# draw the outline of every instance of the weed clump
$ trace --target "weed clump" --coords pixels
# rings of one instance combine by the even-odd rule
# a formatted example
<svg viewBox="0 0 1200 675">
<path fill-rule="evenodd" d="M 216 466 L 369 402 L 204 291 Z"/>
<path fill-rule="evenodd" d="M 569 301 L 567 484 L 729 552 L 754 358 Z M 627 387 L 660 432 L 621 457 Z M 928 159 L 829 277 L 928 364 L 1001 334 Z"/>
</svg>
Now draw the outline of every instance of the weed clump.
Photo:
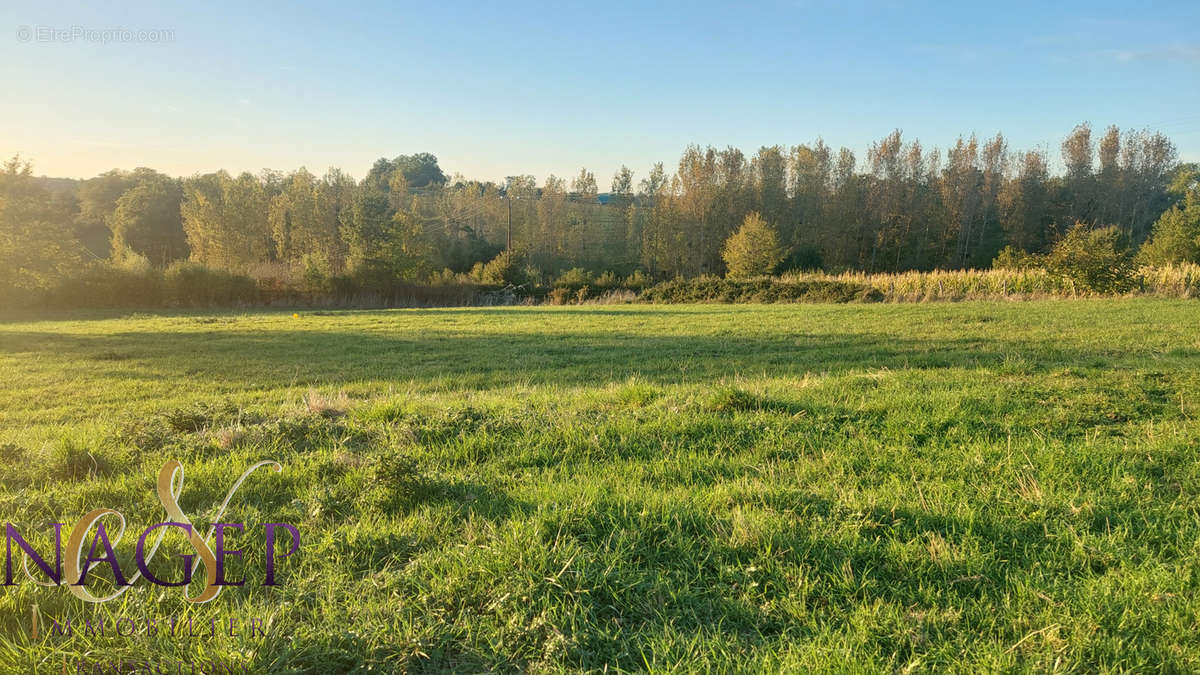
<svg viewBox="0 0 1200 675">
<path fill-rule="evenodd" d="M 245 428 L 243 434 L 238 440 L 238 444 L 251 444 L 277 454 L 284 455 L 320 449 L 364 449 L 370 447 L 375 441 L 373 434 L 368 430 L 347 424 L 345 420 L 337 420 L 313 414 L 286 417 Z"/>
<path fill-rule="evenodd" d="M 758 410 L 765 407 L 765 402 L 762 398 L 748 392 L 729 386 L 719 387 L 709 398 L 706 407 L 713 412 L 740 412 Z"/>
<path fill-rule="evenodd" d="M 25 452 L 23 448 L 14 444 L 5 443 L 0 445 L 0 462 L 8 464 L 14 464 L 22 460 L 25 456 Z"/>
<path fill-rule="evenodd" d="M 661 391 L 656 387 L 645 381 L 634 377 L 617 390 L 617 400 L 620 404 L 630 407 L 643 407 L 651 403 L 661 395 Z"/>
<path fill-rule="evenodd" d="M 150 452 L 157 451 L 177 443 L 180 439 L 178 433 L 162 414 L 153 416 L 133 418 L 126 421 L 120 426 L 114 435 L 114 439 L 118 444 L 132 446 L 140 450 Z"/>
<path fill-rule="evenodd" d="M 115 463 L 97 448 L 91 448 L 83 446 L 73 439 L 64 438 L 54 445 L 51 451 L 51 465 L 53 469 L 53 475 L 63 480 L 82 480 L 106 475 L 112 472 Z"/>
<path fill-rule="evenodd" d="M 216 404 L 207 402 L 200 402 L 168 410 L 161 413 L 161 417 L 173 431 L 184 433 L 195 433 L 211 427 L 216 426 L 222 422 L 236 417 L 238 413 L 237 407 L 229 403 Z"/>
<path fill-rule="evenodd" d="M 392 400 L 381 403 L 376 403 L 355 408 L 353 417 L 363 422 L 385 426 L 398 424 L 410 421 L 416 418 L 417 414 L 409 401 L 400 401 Z"/>
<path fill-rule="evenodd" d="M 369 483 L 369 488 L 375 504 L 386 512 L 399 511 L 409 509 L 426 496 L 429 490 L 429 483 L 421 473 L 415 460 L 398 449 L 390 449 L 375 457 L 371 463 Z"/>
<path fill-rule="evenodd" d="M 420 441 L 428 443 L 438 443 L 475 434 L 497 435 L 514 429 L 514 425 L 498 418 L 489 411 L 468 405 L 447 411 L 442 415 L 426 419 L 413 430 Z"/>
<path fill-rule="evenodd" d="M 238 425 L 224 427 L 211 431 L 207 434 L 208 438 L 219 448 L 223 450 L 230 450 L 234 449 L 243 443 L 247 437 L 246 429 Z"/>
</svg>

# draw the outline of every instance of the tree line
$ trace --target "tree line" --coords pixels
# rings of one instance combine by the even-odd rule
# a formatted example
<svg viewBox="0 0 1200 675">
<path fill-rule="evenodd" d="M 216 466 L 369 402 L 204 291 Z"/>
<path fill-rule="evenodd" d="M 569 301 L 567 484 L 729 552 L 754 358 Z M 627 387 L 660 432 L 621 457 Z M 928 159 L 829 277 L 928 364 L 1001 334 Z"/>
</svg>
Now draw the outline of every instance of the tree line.
<svg viewBox="0 0 1200 675">
<path fill-rule="evenodd" d="M 660 162 L 641 180 L 623 166 L 602 193 L 594 173 L 584 169 L 571 178 L 516 175 L 498 183 L 446 176 L 434 155 L 426 153 L 379 159 L 359 182 L 337 168 L 318 176 L 306 170 L 233 175 L 223 171 L 177 179 L 147 168 L 110 171 L 83 181 L 35 179 L 29 165 L 14 157 L 0 172 L 0 270 L 0 284 L 42 286 L 92 260 L 139 260 L 161 268 L 184 259 L 218 270 L 245 272 L 263 264 L 280 265 L 314 277 L 356 276 L 367 279 L 424 283 L 475 273 L 500 260 L 534 275 L 552 276 L 573 269 L 664 278 L 725 274 L 732 235 L 753 215 L 754 227 L 772 236 L 771 272 L 799 269 L 883 271 L 985 268 L 1005 249 L 1043 255 L 1076 223 L 1095 228 L 1112 226 L 1136 246 L 1150 238 L 1154 224 L 1196 186 L 1196 165 L 1178 165 L 1176 147 L 1162 133 L 1108 129 L 1097 136 L 1088 124 L 1080 124 L 1061 142 L 1061 172 L 1054 172 L 1045 150 L 1012 151 L 1002 134 L 989 138 L 961 137 L 948 149 L 928 148 L 896 131 L 873 144 L 861 159 L 847 147 L 834 150 L 821 140 L 802 145 L 761 147 L 750 157 L 737 148 L 687 147 L 671 173 Z"/>
</svg>

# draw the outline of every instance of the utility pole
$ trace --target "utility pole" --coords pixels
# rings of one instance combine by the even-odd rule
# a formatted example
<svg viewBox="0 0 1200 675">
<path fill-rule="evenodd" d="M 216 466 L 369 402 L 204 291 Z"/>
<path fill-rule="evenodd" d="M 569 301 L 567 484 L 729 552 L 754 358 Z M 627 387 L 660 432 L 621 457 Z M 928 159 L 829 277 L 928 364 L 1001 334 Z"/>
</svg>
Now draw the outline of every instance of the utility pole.
<svg viewBox="0 0 1200 675">
<path fill-rule="evenodd" d="M 507 234 L 506 257 L 506 262 L 511 263 L 512 241 L 512 197 L 506 194 L 506 199 L 508 206 L 508 227 Z"/>
</svg>

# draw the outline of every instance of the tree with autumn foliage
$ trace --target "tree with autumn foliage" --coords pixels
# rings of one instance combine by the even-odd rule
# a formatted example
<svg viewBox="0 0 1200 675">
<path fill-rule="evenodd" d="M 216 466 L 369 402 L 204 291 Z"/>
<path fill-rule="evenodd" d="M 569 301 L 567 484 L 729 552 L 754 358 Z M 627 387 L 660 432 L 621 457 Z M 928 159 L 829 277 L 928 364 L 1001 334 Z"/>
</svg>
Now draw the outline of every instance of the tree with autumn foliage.
<svg viewBox="0 0 1200 675">
<path fill-rule="evenodd" d="M 777 231 L 762 218 L 758 212 L 752 212 L 746 215 L 740 228 L 726 240 L 722 252 L 722 257 L 725 262 L 729 277 L 750 277 L 770 274 L 783 259 L 785 252 L 779 241 Z"/>
</svg>

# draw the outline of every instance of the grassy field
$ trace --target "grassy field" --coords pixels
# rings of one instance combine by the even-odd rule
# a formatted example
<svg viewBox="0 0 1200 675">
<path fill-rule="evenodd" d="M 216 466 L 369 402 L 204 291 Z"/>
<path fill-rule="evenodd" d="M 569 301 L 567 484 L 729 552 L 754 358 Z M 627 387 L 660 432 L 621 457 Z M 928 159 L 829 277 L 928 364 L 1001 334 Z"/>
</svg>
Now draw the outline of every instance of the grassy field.
<svg viewBox="0 0 1200 675">
<path fill-rule="evenodd" d="M 182 509 L 203 525 L 240 473 L 256 460 L 278 459 L 283 472 L 254 474 L 234 499 L 225 521 L 296 523 L 304 541 L 300 552 L 282 565 L 282 586 L 227 589 L 214 603 L 189 607 L 178 590 L 139 585 L 113 603 L 88 606 L 64 591 L 26 583 L 0 591 L 0 660 L 5 672 L 54 672 L 81 659 L 220 660 L 258 672 L 461 670 L 1015 671 L 1200 671 L 1200 402 L 1200 302 L 1124 299 L 1008 303 L 728 306 L 617 306 L 146 316 L 0 322 L 0 518 L 30 530 L 47 521 L 71 522 L 98 505 L 121 509 L 132 528 L 118 547 L 124 561 L 140 529 L 166 518 L 152 491 L 162 461 L 177 457 L 187 470 Z M 30 636 L 33 604 L 43 620 L 111 617 L 269 620 L 269 636 Z M 255 583 L 261 576 L 261 538 L 246 535 L 244 572 Z"/>
</svg>

